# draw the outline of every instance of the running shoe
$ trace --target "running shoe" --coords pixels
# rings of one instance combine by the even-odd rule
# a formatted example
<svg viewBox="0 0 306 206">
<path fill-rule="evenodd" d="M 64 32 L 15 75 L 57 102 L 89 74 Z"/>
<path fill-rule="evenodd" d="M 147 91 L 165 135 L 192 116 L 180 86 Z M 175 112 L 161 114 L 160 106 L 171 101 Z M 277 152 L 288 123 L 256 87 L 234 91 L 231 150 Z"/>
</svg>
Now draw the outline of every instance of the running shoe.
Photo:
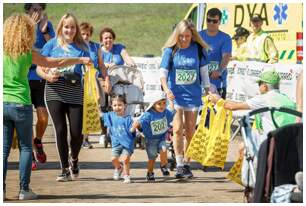
<svg viewBox="0 0 306 206">
<path fill-rule="evenodd" d="M 43 145 L 41 141 L 42 140 L 40 140 L 36 138 L 34 140 L 34 147 L 33 147 L 35 152 L 35 156 L 36 160 L 40 162 L 41 163 L 45 163 L 47 159 L 47 157 L 43 149 Z"/>
<path fill-rule="evenodd" d="M 126 175 L 125 174 L 123 183 L 127 184 L 131 183 L 131 179 L 129 175 Z"/>
<path fill-rule="evenodd" d="M 38 195 L 34 193 L 31 189 L 27 189 L 29 190 L 20 190 L 19 195 L 19 200 L 30 200 L 37 199 L 38 197 Z"/>
<path fill-rule="evenodd" d="M 64 169 L 61 174 L 58 175 L 56 179 L 56 181 L 60 182 L 64 182 L 71 181 L 71 175 L 69 170 Z"/>
<path fill-rule="evenodd" d="M 119 169 L 115 169 L 114 171 L 113 178 L 115 180 L 119 180 L 121 178 L 122 170 L 123 172 L 123 168 L 122 165 Z"/>
<path fill-rule="evenodd" d="M 147 172 L 147 177 L 146 175 L 147 182 L 155 182 L 154 172 Z"/>
<path fill-rule="evenodd" d="M 88 141 L 90 140 L 84 140 L 83 144 L 82 145 L 83 148 L 88 149 L 92 149 L 93 147 L 93 145 Z"/>
<path fill-rule="evenodd" d="M 178 179 L 184 178 L 184 170 L 183 166 L 177 166 L 176 175 L 175 173 L 175 178 Z"/>
<path fill-rule="evenodd" d="M 192 178 L 193 177 L 193 173 L 192 173 L 189 165 L 184 165 L 183 170 L 183 176 L 186 178 Z"/>
<path fill-rule="evenodd" d="M 164 176 L 169 176 L 170 174 L 170 173 L 167 168 L 167 166 L 161 166 L 160 168 L 163 175 Z"/>
<path fill-rule="evenodd" d="M 75 164 L 73 164 L 72 160 L 69 161 L 70 165 L 69 169 L 72 179 L 74 180 L 78 178 L 80 172 L 80 168 L 77 163 Z"/>
</svg>

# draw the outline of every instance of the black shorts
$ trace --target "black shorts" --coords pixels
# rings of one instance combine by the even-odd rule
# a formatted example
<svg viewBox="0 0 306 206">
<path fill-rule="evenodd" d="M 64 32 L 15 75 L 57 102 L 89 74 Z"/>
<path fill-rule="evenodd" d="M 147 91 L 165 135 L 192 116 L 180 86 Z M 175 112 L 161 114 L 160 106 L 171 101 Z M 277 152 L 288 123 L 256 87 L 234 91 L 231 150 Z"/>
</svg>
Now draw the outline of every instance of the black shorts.
<svg viewBox="0 0 306 206">
<path fill-rule="evenodd" d="M 40 107 L 46 107 L 45 104 L 44 96 L 45 84 L 45 80 L 30 80 L 29 83 L 31 92 L 31 96 L 32 104 L 33 104 L 35 108 Z"/>
</svg>

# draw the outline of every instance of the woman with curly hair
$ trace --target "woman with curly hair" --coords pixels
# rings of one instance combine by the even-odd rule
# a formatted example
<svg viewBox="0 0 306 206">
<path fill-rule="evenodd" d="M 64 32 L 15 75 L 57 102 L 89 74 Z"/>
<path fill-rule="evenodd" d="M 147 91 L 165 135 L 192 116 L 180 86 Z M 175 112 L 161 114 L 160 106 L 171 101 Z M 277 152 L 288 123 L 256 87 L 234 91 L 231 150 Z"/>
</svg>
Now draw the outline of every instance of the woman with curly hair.
<svg viewBox="0 0 306 206">
<path fill-rule="evenodd" d="M 31 173 L 32 153 L 32 127 L 33 117 L 29 83 L 28 82 L 27 74 L 32 63 L 46 67 L 59 67 L 82 63 L 86 64 L 90 63 L 89 57 L 83 58 L 54 58 L 44 57 L 32 50 L 35 39 L 35 22 L 29 16 L 17 14 L 12 16 L 5 20 L 4 25 L 3 42 L 4 46 L 3 63 L 3 180 L 4 200 L 6 187 L 5 181 L 6 179 L 8 159 L 13 138 L 13 130 L 16 128 L 18 140 L 19 140 L 20 154 L 19 168 L 20 174 L 20 183 L 19 200 L 36 199 L 37 196 L 29 187 Z M 49 81 L 53 81 L 58 78 L 58 74 L 50 72 L 44 76 Z"/>
</svg>

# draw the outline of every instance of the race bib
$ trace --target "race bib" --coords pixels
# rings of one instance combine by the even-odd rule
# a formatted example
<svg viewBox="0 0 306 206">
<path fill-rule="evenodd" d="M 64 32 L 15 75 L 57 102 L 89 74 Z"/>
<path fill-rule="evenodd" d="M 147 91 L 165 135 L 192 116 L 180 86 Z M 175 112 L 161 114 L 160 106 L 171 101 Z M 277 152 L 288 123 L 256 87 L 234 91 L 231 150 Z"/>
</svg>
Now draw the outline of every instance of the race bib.
<svg viewBox="0 0 306 206">
<path fill-rule="evenodd" d="M 166 132 L 168 128 L 167 124 L 167 120 L 165 116 L 164 118 L 159 120 L 153 121 L 150 123 L 153 136 L 154 135 L 158 135 L 162 134 Z"/>
<path fill-rule="evenodd" d="M 66 75 L 70 75 L 75 73 L 74 72 L 75 65 L 71 65 L 73 66 L 64 67 L 60 68 L 59 67 L 57 71 L 61 74 L 59 75 L 63 77 Z"/>
<path fill-rule="evenodd" d="M 196 81 L 197 77 L 197 71 L 195 70 L 189 70 L 177 69 L 176 72 L 176 84 L 179 85 L 187 85 L 192 84 Z"/>
<path fill-rule="evenodd" d="M 210 61 L 210 63 L 208 65 L 208 72 L 211 73 L 211 72 L 219 69 L 219 62 L 215 61 Z"/>
</svg>

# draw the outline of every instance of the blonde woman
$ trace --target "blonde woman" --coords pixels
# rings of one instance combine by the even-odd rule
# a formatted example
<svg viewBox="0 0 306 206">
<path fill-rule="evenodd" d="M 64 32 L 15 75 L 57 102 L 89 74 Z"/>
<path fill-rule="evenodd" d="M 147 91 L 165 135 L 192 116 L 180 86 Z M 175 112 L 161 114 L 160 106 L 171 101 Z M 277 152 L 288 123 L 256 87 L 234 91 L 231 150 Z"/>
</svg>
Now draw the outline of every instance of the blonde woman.
<svg viewBox="0 0 306 206">
<path fill-rule="evenodd" d="M 20 147 L 20 159 L 19 163 L 20 179 L 20 183 L 19 200 L 36 199 L 37 196 L 29 187 L 31 173 L 32 153 L 32 124 L 33 120 L 31 96 L 30 95 L 30 89 L 27 76 L 31 63 L 47 67 L 58 67 L 81 63 L 90 63 L 90 58 L 64 58 L 56 59 L 42 56 L 38 53 L 32 50 L 35 39 L 35 23 L 29 16 L 16 14 L 10 17 L 5 20 L 4 25 L 3 44 L 4 44 L 3 67 L 3 178 L 4 200 L 6 196 L 6 187 L 5 183 L 7 171 L 8 158 L 13 138 L 13 130 L 16 129 Z M 49 73 L 44 76 L 51 81 L 57 78 L 56 74 Z"/>
<path fill-rule="evenodd" d="M 178 23 L 173 32 L 163 47 L 163 54 L 160 67 L 161 77 L 161 83 L 164 91 L 166 92 L 168 100 L 173 101 L 176 112 L 173 122 L 174 142 L 174 148 L 176 156 L 177 168 L 175 176 L 177 178 L 192 177 L 193 175 L 190 169 L 189 158 L 184 158 L 184 154 L 188 146 L 195 131 L 196 121 L 198 110 L 201 104 L 202 88 L 203 86 L 207 94 L 210 85 L 209 80 L 206 58 L 206 50 L 208 49 L 208 45 L 202 40 L 192 22 L 187 20 L 183 20 Z M 186 138 L 186 143 L 184 146 L 184 138 Z"/>
<path fill-rule="evenodd" d="M 57 176 L 56 181 L 65 182 L 78 177 L 79 173 L 78 158 L 83 140 L 82 131 L 83 96 L 83 88 L 81 82 L 81 80 L 83 73 L 82 65 L 78 64 L 70 67 L 60 68 L 56 70 L 61 76 L 55 81 L 46 83 L 45 92 L 45 99 L 48 111 L 54 126 L 55 132 L 56 144 L 59 155 L 62 172 Z M 52 57 L 89 57 L 88 46 L 83 40 L 77 19 L 71 14 L 68 13 L 63 16 L 58 24 L 56 32 L 56 37 L 48 41 L 41 50 L 41 55 Z M 37 72 L 43 79 L 46 74 L 47 70 L 41 67 L 38 67 Z M 71 138 L 70 143 L 68 145 L 67 126 L 66 117 L 68 118 Z M 70 145 L 71 157 L 69 160 L 69 146 Z"/>
</svg>

